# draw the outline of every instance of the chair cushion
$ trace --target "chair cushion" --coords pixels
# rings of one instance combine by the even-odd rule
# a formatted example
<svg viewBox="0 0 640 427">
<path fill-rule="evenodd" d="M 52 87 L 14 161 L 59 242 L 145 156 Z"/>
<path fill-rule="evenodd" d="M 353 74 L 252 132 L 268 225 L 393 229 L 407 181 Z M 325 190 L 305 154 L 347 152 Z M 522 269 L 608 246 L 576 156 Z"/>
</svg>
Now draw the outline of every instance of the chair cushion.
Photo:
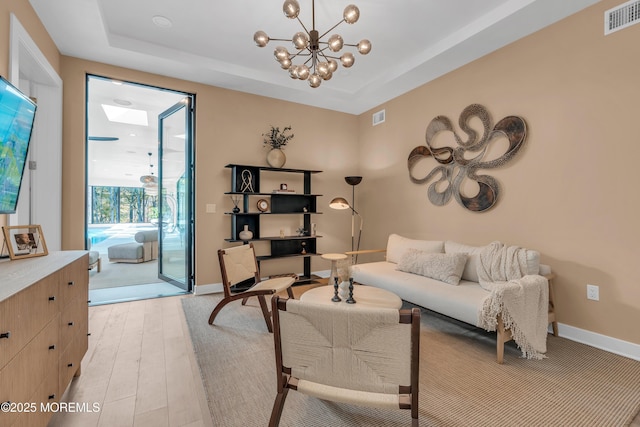
<svg viewBox="0 0 640 427">
<path fill-rule="evenodd" d="M 108 257 L 111 259 L 139 259 L 143 258 L 143 245 L 140 243 L 125 243 L 123 244 L 119 244 L 108 247 Z"/>
<path fill-rule="evenodd" d="M 268 279 L 260 282 L 251 288 L 251 290 L 274 289 L 276 293 L 286 289 L 292 285 L 296 280 L 292 277 L 275 277 L 277 278 Z"/>
<path fill-rule="evenodd" d="M 97 251 L 89 251 L 89 264 L 91 265 L 97 262 L 100 256 L 99 252 Z"/>
<path fill-rule="evenodd" d="M 136 242 L 141 243 L 157 241 L 158 239 L 158 231 L 156 230 L 147 230 L 143 231 L 140 231 L 135 234 L 134 238 Z"/>
</svg>

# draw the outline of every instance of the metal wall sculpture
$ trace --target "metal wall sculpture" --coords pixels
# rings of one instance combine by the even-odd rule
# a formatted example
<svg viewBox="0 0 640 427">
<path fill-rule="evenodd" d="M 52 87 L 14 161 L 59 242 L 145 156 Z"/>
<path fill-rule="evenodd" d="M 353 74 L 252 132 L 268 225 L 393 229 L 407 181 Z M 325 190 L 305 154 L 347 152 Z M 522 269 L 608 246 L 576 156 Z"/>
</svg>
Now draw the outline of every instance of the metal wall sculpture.
<svg viewBox="0 0 640 427">
<path fill-rule="evenodd" d="M 413 149 L 408 158 L 408 168 L 411 181 L 417 184 L 426 184 L 435 177 L 440 176 L 428 187 L 427 196 L 434 205 L 442 206 L 448 203 L 453 196 L 460 205 L 474 212 L 484 212 L 496 204 L 500 192 L 498 181 L 491 176 L 478 174 L 479 169 L 491 169 L 504 165 L 512 159 L 523 145 L 526 137 L 526 123 L 522 118 L 515 116 L 508 116 L 502 119 L 491 129 L 491 119 L 487 110 L 482 105 L 472 104 L 465 108 L 459 118 L 459 127 L 468 137 L 465 141 L 455 132 L 450 120 L 443 116 L 437 116 L 429 124 L 426 130 L 426 146 L 419 146 Z M 508 141 L 508 147 L 505 153 L 495 159 L 483 161 L 492 141 L 506 137 Z M 414 169 L 419 161 L 431 155 L 439 164 L 423 178 L 414 176 Z M 440 132 L 452 132 L 459 147 L 433 147 L 433 141 Z M 466 178 L 478 183 L 479 190 L 475 196 L 467 197 L 462 194 L 461 186 Z M 476 116 L 481 122 L 483 127 L 481 136 L 471 127 L 470 120 Z"/>
</svg>

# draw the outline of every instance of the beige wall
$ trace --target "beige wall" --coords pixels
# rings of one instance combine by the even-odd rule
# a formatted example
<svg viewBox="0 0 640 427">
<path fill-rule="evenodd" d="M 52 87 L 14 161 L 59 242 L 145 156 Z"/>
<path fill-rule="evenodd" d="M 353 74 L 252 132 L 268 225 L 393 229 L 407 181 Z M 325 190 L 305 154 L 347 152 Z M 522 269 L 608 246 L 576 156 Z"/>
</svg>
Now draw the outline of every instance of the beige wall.
<svg viewBox="0 0 640 427">
<path fill-rule="evenodd" d="M 387 235 L 392 232 L 429 239 L 450 239 L 471 244 L 485 244 L 495 240 L 537 249 L 558 275 L 555 285 L 558 320 L 569 325 L 640 344 L 640 282 L 638 256 L 640 194 L 635 187 L 639 183 L 638 164 L 640 149 L 635 129 L 638 118 L 640 59 L 638 52 L 640 25 L 603 37 L 603 12 L 621 2 L 616 0 L 603 2 L 442 77 L 364 114 L 359 118 L 360 168 L 365 178 L 362 184 L 362 210 L 368 225 L 366 232 L 366 246 L 383 247 Z M 487 171 L 501 182 L 502 198 L 493 209 L 484 213 L 470 213 L 452 200 L 447 206 L 437 207 L 429 202 L 426 194 L 427 186 L 413 184 L 408 177 L 407 158 L 413 148 L 424 143 L 425 128 L 436 115 L 448 116 L 457 128 L 459 113 L 472 102 L 484 105 L 496 121 L 508 115 L 522 116 L 528 124 L 528 137 L 524 148 L 513 161 L 504 167 Z M 600 302 L 586 300 L 587 283 L 600 285 Z M 386 108 L 386 123 L 371 127 L 371 113 Z M 423 162 L 430 171 L 437 162 L 429 158 Z"/>
<path fill-rule="evenodd" d="M 327 204 L 332 197 L 349 194 L 350 188 L 344 181 L 343 176 L 357 174 L 357 117 L 345 114 L 179 80 L 63 56 L 62 74 L 64 85 L 63 220 L 63 249 L 81 248 L 83 243 L 85 131 L 84 126 L 85 102 L 85 77 L 87 73 L 177 90 L 196 94 L 196 284 L 220 283 L 220 277 L 216 251 L 227 244 L 223 240 L 230 237 L 230 217 L 223 212 L 229 212 L 233 206 L 229 197 L 223 193 L 230 190 L 230 169 L 224 167 L 230 163 L 266 166 L 266 151 L 263 147 L 261 134 L 267 131 L 271 125 L 283 127 L 289 125 L 293 127 L 294 138 L 285 149 L 288 168 L 323 170 L 323 173 L 313 175 L 312 192 L 324 195 L 318 198 L 318 209 L 324 213 L 313 218 L 318 225 L 318 234 L 323 236 L 317 243 L 320 252 L 344 251 L 350 248 L 350 219 L 341 211 L 330 211 Z M 272 174 L 263 177 L 263 191 L 274 189 L 281 182 L 288 182 L 292 188 L 302 191 L 302 181 L 295 181 L 300 175 Z M 302 272 L 302 261 L 277 261 L 263 262 L 262 273 L 268 274 L 286 271 Z M 282 218 L 282 224 L 270 222 L 272 228 L 284 227 L 292 232 L 301 224 L 302 218 Z M 319 258 L 312 258 L 312 271 L 328 269 L 329 265 Z M 267 242 L 256 242 L 256 249 L 262 253 L 268 253 Z M 217 213 L 205 214 L 205 204 L 217 204 Z"/>
</svg>

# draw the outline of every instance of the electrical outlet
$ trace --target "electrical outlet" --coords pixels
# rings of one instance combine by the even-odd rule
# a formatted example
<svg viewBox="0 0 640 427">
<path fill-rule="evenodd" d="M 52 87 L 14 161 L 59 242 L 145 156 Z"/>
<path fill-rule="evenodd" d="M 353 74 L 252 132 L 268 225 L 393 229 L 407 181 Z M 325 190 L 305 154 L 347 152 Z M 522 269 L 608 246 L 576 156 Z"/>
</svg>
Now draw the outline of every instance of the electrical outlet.
<svg viewBox="0 0 640 427">
<path fill-rule="evenodd" d="M 205 212 L 208 213 L 215 213 L 216 211 L 216 204 L 206 204 L 205 208 Z"/>
<path fill-rule="evenodd" d="M 587 284 L 587 299 L 592 300 L 599 301 L 599 286 L 595 285 Z"/>
</svg>

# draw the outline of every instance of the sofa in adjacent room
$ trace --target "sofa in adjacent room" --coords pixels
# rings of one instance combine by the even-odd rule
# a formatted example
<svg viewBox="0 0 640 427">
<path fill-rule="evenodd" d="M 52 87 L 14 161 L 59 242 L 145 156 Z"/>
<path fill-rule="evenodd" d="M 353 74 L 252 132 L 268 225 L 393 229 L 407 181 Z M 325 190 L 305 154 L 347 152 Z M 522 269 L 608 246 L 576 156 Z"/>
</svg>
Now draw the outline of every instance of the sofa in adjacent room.
<svg viewBox="0 0 640 427">
<path fill-rule="evenodd" d="M 506 329 L 500 312 L 495 319 L 495 329 L 484 326 L 481 317 L 484 304 L 491 292 L 481 286 L 478 268 L 481 262 L 480 255 L 490 245 L 478 247 L 450 241 L 435 241 L 411 239 L 393 234 L 388 237 L 385 261 L 363 263 L 352 266 L 352 275 L 355 281 L 361 284 L 386 289 L 406 301 L 447 316 L 489 330 L 497 330 L 497 361 L 502 364 L 504 356 L 504 343 L 513 338 L 510 330 Z M 547 317 L 542 321 L 545 327 L 552 323 L 553 333 L 557 336 L 557 325 L 553 308 L 553 296 L 551 286 L 553 275 L 549 266 L 540 264 L 540 255 L 537 251 L 520 249 L 522 257 L 526 256 L 526 264 L 522 274 L 546 278 L 544 290 L 548 297 L 545 301 Z"/>
</svg>

